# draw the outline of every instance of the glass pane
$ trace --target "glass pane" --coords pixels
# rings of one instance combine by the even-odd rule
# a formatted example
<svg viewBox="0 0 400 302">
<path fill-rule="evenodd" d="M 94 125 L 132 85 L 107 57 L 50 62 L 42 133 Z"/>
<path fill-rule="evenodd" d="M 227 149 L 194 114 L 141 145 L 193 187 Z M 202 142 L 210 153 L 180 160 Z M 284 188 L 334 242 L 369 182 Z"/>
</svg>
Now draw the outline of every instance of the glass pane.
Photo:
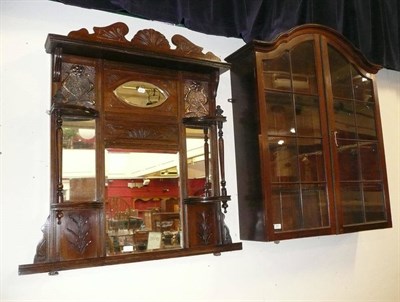
<svg viewBox="0 0 400 302">
<path fill-rule="evenodd" d="M 158 106 L 165 102 L 167 100 L 168 96 L 167 92 L 156 86 L 150 83 L 137 81 L 130 81 L 125 83 L 124 83 L 117 87 L 114 92 L 118 99 L 127 104 L 132 106 L 144 108 L 150 108 Z"/>
<path fill-rule="evenodd" d="M 203 129 L 186 128 L 186 137 L 187 159 L 187 173 L 188 177 L 187 190 L 187 195 L 192 197 L 199 196 L 212 196 L 212 169 L 211 160 L 210 143 L 209 141 L 205 144 L 204 134 Z M 209 150 L 209 156 L 206 160 L 205 153 L 205 148 Z"/>
<path fill-rule="evenodd" d="M 332 46 L 328 45 L 329 60 L 330 66 L 331 80 L 333 95 L 334 97 L 343 98 L 353 98 L 352 81 L 352 74 L 351 72 L 352 68 L 349 62 L 338 52 Z"/>
<path fill-rule="evenodd" d="M 274 229 L 276 232 L 281 231 L 299 230 L 302 226 L 302 214 L 300 194 L 300 190 L 299 185 L 287 185 L 283 186 L 272 186 L 272 201 L 273 205 Z"/>
<path fill-rule="evenodd" d="M 384 202 L 384 196 L 383 189 L 381 184 L 364 184 L 363 189 L 364 189 L 365 209 L 366 221 L 369 222 L 386 220 L 386 216 Z"/>
<path fill-rule="evenodd" d="M 352 71 L 353 78 L 354 98 L 361 101 L 369 102 L 373 102 L 373 91 L 372 80 L 368 78 L 363 76 L 360 74 L 353 68 Z"/>
<path fill-rule="evenodd" d="M 360 180 L 360 173 L 358 153 L 358 148 L 357 143 L 353 141 L 343 140 L 338 140 L 339 147 L 338 148 L 339 170 L 340 181 L 355 180 Z"/>
<path fill-rule="evenodd" d="M 281 231 L 292 231 L 310 228 L 315 228 L 329 226 L 328 206 L 327 202 L 325 186 L 323 185 L 313 185 L 303 186 L 300 197 L 300 189 L 299 185 L 281 185 L 272 187 L 272 196 L 274 229 L 276 232 Z"/>
<path fill-rule="evenodd" d="M 135 152 L 131 150 L 107 149 L 105 154 L 106 172 L 106 185 L 105 189 L 106 205 L 106 221 L 107 255 L 177 248 L 181 247 L 180 191 L 179 176 L 179 153 L 167 153 Z"/>
<path fill-rule="evenodd" d="M 96 174 L 95 132 L 95 120 L 89 121 L 65 121 L 62 128 L 63 132 L 62 170 L 64 201 L 81 202 L 88 202 L 96 200 L 96 184 L 95 180 Z"/>
<path fill-rule="evenodd" d="M 356 184 L 343 183 L 340 188 L 340 192 L 341 196 L 343 213 L 343 221 L 344 225 L 354 224 L 359 223 L 364 223 L 364 210 L 361 191 L 360 184 L 356 183 Z"/>
<path fill-rule="evenodd" d="M 264 88 L 270 89 L 291 90 L 290 67 L 289 56 L 288 52 L 284 52 L 280 57 L 263 61 L 264 79 Z"/>
<path fill-rule="evenodd" d="M 356 124 L 354 110 L 353 101 L 336 100 L 335 98 L 334 102 L 335 124 L 335 129 L 337 132 L 337 138 L 356 139 Z"/>
<path fill-rule="evenodd" d="M 313 42 L 309 41 L 300 44 L 294 48 L 291 52 L 292 74 L 292 84 L 294 92 L 301 92 L 311 94 L 317 94 L 317 85 L 315 69 L 315 57 L 314 53 Z"/>
<path fill-rule="evenodd" d="M 300 174 L 302 182 L 319 181 L 324 181 L 325 177 L 324 160 L 322 150 L 322 139 L 312 139 L 298 138 L 299 160 Z"/>
<path fill-rule="evenodd" d="M 361 164 L 362 180 L 381 180 L 381 167 L 380 163 L 377 143 L 364 142 L 360 142 L 360 154 Z"/>
<path fill-rule="evenodd" d="M 270 161 L 272 182 L 291 182 L 299 180 L 298 173 L 298 161 L 297 144 L 295 138 L 281 137 L 269 137 L 269 141 Z"/>
<path fill-rule="evenodd" d="M 319 104 L 318 98 L 314 97 L 296 95 L 295 98 L 296 125 L 296 129 L 290 129 L 290 133 L 296 133 L 300 136 L 314 136 L 321 137 L 320 121 L 320 117 Z"/>
<path fill-rule="evenodd" d="M 361 102 L 355 101 L 355 107 L 357 122 L 357 130 L 359 139 L 365 139 L 376 140 L 377 137 L 375 125 L 375 113 L 373 104 L 366 102 Z"/>
<path fill-rule="evenodd" d="M 314 228 L 326 226 L 329 226 L 329 222 L 328 205 L 326 194 L 325 185 L 303 185 L 302 188 L 303 217 L 304 223 L 304 228 Z"/>
<path fill-rule="evenodd" d="M 266 93 L 267 109 L 268 135 L 292 135 L 296 132 L 295 128 L 294 111 L 292 96 L 291 94 L 281 93 Z"/>
</svg>

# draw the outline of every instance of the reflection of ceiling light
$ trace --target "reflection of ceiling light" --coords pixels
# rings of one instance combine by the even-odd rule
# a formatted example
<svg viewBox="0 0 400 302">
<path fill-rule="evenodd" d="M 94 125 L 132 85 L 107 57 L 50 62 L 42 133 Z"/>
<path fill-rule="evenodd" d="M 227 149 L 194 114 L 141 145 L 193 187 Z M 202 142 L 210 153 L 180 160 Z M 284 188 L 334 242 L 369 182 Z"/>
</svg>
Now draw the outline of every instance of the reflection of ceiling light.
<svg viewBox="0 0 400 302">
<path fill-rule="evenodd" d="M 296 132 L 295 128 L 291 128 L 290 131 L 292 133 L 296 133 Z"/>
<path fill-rule="evenodd" d="M 80 128 L 78 131 L 79 135 L 84 139 L 90 139 L 94 138 L 95 134 L 95 130 L 94 129 L 86 128 Z"/>
<path fill-rule="evenodd" d="M 283 145 L 284 144 L 284 140 L 279 140 L 278 143 L 279 145 Z"/>
<path fill-rule="evenodd" d="M 145 93 L 146 92 L 145 88 L 139 86 L 138 88 L 137 86 L 137 91 L 140 93 Z"/>
</svg>

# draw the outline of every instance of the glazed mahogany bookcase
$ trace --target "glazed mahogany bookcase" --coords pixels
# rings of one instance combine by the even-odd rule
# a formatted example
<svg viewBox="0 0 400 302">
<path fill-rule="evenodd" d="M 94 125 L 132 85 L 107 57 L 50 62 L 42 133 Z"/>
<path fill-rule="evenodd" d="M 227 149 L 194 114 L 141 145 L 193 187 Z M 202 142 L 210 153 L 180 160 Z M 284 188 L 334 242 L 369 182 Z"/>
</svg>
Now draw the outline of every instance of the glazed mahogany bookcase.
<svg viewBox="0 0 400 302">
<path fill-rule="evenodd" d="M 385 160 L 375 76 L 380 67 L 370 62 L 340 34 L 329 28 L 308 23 L 281 35 L 272 42 L 254 41 L 244 46 L 225 59 L 232 64 L 231 72 L 235 142 L 237 163 L 240 234 L 242 240 L 273 241 L 303 237 L 336 234 L 391 227 L 391 219 Z"/>
</svg>

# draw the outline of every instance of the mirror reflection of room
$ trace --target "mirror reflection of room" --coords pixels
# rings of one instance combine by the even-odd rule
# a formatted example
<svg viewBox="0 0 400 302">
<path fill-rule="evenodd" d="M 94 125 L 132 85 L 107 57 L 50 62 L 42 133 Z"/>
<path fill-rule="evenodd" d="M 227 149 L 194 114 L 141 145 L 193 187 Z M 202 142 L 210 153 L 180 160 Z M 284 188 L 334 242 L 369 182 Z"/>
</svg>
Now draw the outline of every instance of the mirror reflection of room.
<svg viewBox="0 0 400 302">
<path fill-rule="evenodd" d="M 96 176 L 95 133 L 95 120 L 87 121 L 67 121 L 63 123 L 62 132 L 63 130 L 62 171 L 64 201 L 79 202 L 89 202 L 96 201 L 96 193 L 95 180 Z"/>
<path fill-rule="evenodd" d="M 148 108 L 155 107 L 160 105 L 166 101 L 168 97 L 168 92 L 164 91 L 158 87 L 150 83 L 138 81 L 129 81 L 117 87 L 114 91 L 115 96 L 121 101 L 133 106 L 144 108 Z"/>
<path fill-rule="evenodd" d="M 183 246 L 181 219 L 181 197 L 179 167 L 179 152 L 138 152 L 133 150 L 116 148 L 107 148 L 105 154 L 106 181 L 105 186 L 107 255 L 132 252 L 140 252 L 151 250 L 179 248 Z M 91 202 L 96 201 L 95 164 L 95 121 L 70 121 L 63 124 L 63 189 L 65 201 L 78 202 Z M 205 189 L 210 182 L 210 173 L 206 180 L 204 153 L 204 135 L 202 129 L 189 129 L 187 133 L 186 150 L 188 180 L 187 184 L 188 196 L 204 196 Z M 153 242 L 149 250 L 149 239 L 154 239 L 157 243 Z"/>
<path fill-rule="evenodd" d="M 187 195 L 191 197 L 202 197 L 212 195 L 212 177 L 211 152 L 209 152 L 210 144 L 206 136 L 205 138 L 204 129 L 186 128 L 186 143 L 187 155 L 188 191 Z M 206 154 L 208 154 L 208 159 L 206 159 Z"/>
<path fill-rule="evenodd" d="M 105 173 L 104 177 L 105 183 L 104 190 L 97 188 L 96 175 L 96 149 L 96 124 L 95 119 L 65 121 L 62 127 L 63 138 L 62 149 L 62 173 L 64 201 L 82 203 L 98 202 L 101 198 L 96 196 L 96 192 L 104 192 L 105 206 L 105 242 L 107 256 L 129 253 L 139 253 L 158 250 L 179 249 L 184 247 L 184 236 L 182 232 L 182 200 L 187 197 L 204 197 L 211 196 L 215 190 L 213 180 L 214 169 L 211 158 L 212 143 L 210 138 L 213 134 L 209 127 L 185 127 L 185 154 L 172 150 L 161 150 L 151 147 L 147 150 L 129 148 L 118 145 L 106 148 L 104 153 Z M 167 100 L 168 93 L 154 85 L 146 82 L 128 81 L 113 90 L 116 97 L 131 106 L 144 108 L 158 106 Z M 181 183 L 180 167 L 185 167 L 186 181 Z"/>
<path fill-rule="evenodd" d="M 106 210 L 107 254 L 111 255 L 129 252 L 140 252 L 149 250 L 179 248 L 182 246 L 181 237 L 180 200 L 179 153 L 136 152 L 133 150 L 108 148 L 105 155 L 106 169 L 106 181 L 105 188 Z"/>
</svg>

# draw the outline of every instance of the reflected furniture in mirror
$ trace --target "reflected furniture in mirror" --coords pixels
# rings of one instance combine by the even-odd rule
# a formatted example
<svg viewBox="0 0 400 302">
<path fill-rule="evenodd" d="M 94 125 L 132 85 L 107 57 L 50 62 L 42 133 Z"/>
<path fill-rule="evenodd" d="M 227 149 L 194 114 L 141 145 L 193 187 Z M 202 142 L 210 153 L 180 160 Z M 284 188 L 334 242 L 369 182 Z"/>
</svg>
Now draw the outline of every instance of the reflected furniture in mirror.
<svg viewBox="0 0 400 302">
<path fill-rule="evenodd" d="M 224 169 L 223 111 L 216 103 L 216 94 L 220 74 L 228 70 L 229 66 L 211 53 L 203 53 L 201 49 L 179 34 L 172 37 L 173 49 L 163 34 L 151 29 L 139 30 L 129 42 L 126 37 L 128 29 L 124 23 L 116 23 L 107 27 L 95 28 L 93 34 L 84 29 L 70 32 L 67 36 L 49 34 L 45 45 L 46 51 L 52 55 L 52 94 L 50 114 L 51 122 L 51 191 L 50 214 L 43 228 L 43 239 L 38 245 L 33 264 L 19 265 L 19 274 L 47 272 L 54 274 L 61 270 L 212 253 L 218 255 L 223 251 L 241 250 L 241 243 L 232 243 L 224 218 L 230 197 L 227 193 Z"/>
<path fill-rule="evenodd" d="M 380 67 L 370 63 L 338 33 L 328 28 L 312 24 L 298 27 L 280 36 L 272 42 L 252 41 L 225 59 L 232 64 L 231 73 L 238 180 L 240 235 L 243 240 L 272 241 L 310 236 L 316 236 L 392 227 L 385 161 L 377 95 L 374 75 Z"/>
</svg>

